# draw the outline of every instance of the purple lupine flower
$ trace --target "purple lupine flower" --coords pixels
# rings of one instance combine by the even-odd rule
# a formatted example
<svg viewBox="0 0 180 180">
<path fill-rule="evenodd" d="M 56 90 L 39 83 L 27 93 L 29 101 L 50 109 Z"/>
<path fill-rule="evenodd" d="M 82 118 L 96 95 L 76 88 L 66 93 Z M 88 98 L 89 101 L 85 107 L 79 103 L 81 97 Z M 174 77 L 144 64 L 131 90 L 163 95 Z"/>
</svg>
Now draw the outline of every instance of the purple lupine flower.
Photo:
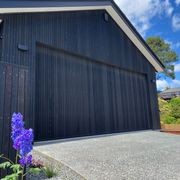
<svg viewBox="0 0 180 180">
<path fill-rule="evenodd" d="M 13 144 L 16 139 L 21 133 L 24 128 L 24 126 L 23 117 L 21 113 L 15 114 L 17 113 L 13 113 L 11 123 L 12 130 L 11 137 L 13 141 Z M 17 148 L 16 150 L 18 150 Z"/>
<path fill-rule="evenodd" d="M 31 165 L 32 161 L 32 155 L 27 155 L 23 157 L 19 160 L 19 163 L 22 165 L 20 166 L 24 166 Z"/>
<path fill-rule="evenodd" d="M 16 149 L 18 152 L 20 149 L 21 141 L 22 135 L 18 135 L 20 136 L 16 137 L 15 141 L 14 139 L 13 148 Z M 21 130 L 21 132 L 22 132 L 22 131 Z"/>
<path fill-rule="evenodd" d="M 12 128 L 12 132 L 11 137 L 13 141 L 13 147 L 18 151 L 20 156 L 20 160 L 19 161 L 22 166 L 29 165 L 31 164 L 32 160 L 32 155 L 30 155 L 30 153 L 33 147 L 32 145 L 34 137 L 33 132 L 33 130 L 31 129 L 28 130 L 24 128 L 23 116 L 19 112 L 18 114 L 14 113 L 12 117 L 12 125 L 11 123 Z"/>
<path fill-rule="evenodd" d="M 32 160 L 32 156 L 28 154 L 32 151 L 33 147 L 32 145 L 33 141 L 33 130 L 31 129 L 28 130 L 23 130 L 21 134 L 17 139 L 17 145 L 18 143 L 20 144 L 20 148 L 19 152 L 20 156 L 20 160 L 19 161 L 22 166 L 29 165 L 31 164 Z"/>
<path fill-rule="evenodd" d="M 19 140 L 17 141 L 20 141 L 20 151 L 19 151 L 21 156 L 24 156 L 30 152 L 31 152 L 31 151 L 33 147 L 32 145 L 34 137 L 33 136 L 33 131 L 32 129 L 26 130 L 27 129 L 23 130 L 21 135 L 20 136 Z"/>
</svg>

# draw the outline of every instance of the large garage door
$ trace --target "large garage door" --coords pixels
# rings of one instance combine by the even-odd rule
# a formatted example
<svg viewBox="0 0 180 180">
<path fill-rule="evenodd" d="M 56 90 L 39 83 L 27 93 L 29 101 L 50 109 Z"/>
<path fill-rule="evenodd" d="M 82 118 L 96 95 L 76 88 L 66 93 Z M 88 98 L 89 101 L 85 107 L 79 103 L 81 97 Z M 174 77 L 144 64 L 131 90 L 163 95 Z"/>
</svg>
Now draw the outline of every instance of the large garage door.
<svg viewBox="0 0 180 180">
<path fill-rule="evenodd" d="M 36 69 L 36 127 L 35 131 L 36 135 L 36 140 L 42 140 L 62 138 L 109 133 L 125 131 L 140 130 L 151 128 L 147 87 L 146 76 L 142 74 L 130 72 L 110 65 L 99 63 L 87 58 L 79 56 L 49 47 L 39 45 L 37 46 Z"/>
</svg>

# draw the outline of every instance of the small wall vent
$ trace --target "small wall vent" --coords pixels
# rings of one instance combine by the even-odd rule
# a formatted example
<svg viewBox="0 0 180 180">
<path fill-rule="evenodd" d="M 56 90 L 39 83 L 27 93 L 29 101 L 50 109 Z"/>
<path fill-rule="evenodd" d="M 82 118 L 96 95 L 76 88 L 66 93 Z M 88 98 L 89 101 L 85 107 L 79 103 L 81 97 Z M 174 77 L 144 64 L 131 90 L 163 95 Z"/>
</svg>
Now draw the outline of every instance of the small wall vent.
<svg viewBox="0 0 180 180">
<path fill-rule="evenodd" d="M 18 44 L 18 50 L 23 51 L 28 51 L 28 46 L 26 45 Z"/>
</svg>

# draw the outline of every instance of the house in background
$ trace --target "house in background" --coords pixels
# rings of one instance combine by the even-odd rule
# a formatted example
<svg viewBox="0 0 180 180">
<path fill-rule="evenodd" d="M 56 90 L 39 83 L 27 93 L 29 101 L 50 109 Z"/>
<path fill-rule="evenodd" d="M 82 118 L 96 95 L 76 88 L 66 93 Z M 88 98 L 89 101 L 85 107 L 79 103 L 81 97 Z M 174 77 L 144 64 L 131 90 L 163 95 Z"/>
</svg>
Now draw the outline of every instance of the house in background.
<svg viewBox="0 0 180 180">
<path fill-rule="evenodd" d="M 176 97 L 180 97 L 180 88 L 170 88 L 172 89 L 168 89 L 163 91 L 158 94 L 159 97 L 165 100 L 169 100 Z"/>
<path fill-rule="evenodd" d="M 92 135 L 110 133 L 151 129 L 159 129 L 160 125 L 157 98 L 155 79 L 155 72 L 162 72 L 164 67 L 159 60 L 118 7 L 113 1 L 107 0 L 64 1 L 58 0 L 54 1 L 18 0 L 4 1 L 0 0 L 0 86 L 0 151 L 4 154 L 10 154 L 10 124 L 11 116 L 14 111 L 23 113 L 26 124 L 26 126 L 34 129 L 36 141 Z"/>
</svg>

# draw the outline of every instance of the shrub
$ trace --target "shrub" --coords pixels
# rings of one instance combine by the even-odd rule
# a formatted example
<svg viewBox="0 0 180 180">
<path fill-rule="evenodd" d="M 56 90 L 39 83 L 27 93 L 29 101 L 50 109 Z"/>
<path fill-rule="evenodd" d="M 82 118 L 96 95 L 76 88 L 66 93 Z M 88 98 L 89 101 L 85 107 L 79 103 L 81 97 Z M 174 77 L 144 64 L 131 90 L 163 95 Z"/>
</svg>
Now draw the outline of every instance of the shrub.
<svg viewBox="0 0 180 180">
<path fill-rule="evenodd" d="M 166 101 L 160 98 L 158 98 L 160 113 L 160 117 L 162 125 L 163 124 L 180 124 L 180 98 L 178 97 L 174 98 L 169 101 Z"/>
<path fill-rule="evenodd" d="M 176 120 L 176 124 L 180 124 L 180 118 Z"/>
<path fill-rule="evenodd" d="M 169 103 L 171 107 L 171 112 L 172 116 L 176 118 L 180 118 L 180 98 L 178 97 L 176 98 L 171 99 Z"/>
<path fill-rule="evenodd" d="M 161 123 L 164 123 L 166 117 L 169 116 L 170 116 L 171 112 L 171 108 L 168 102 L 160 98 L 158 98 L 159 105 L 160 115 Z"/>
<path fill-rule="evenodd" d="M 176 122 L 176 118 L 171 116 L 166 116 L 164 120 L 164 123 L 167 124 L 175 124 Z"/>
</svg>

